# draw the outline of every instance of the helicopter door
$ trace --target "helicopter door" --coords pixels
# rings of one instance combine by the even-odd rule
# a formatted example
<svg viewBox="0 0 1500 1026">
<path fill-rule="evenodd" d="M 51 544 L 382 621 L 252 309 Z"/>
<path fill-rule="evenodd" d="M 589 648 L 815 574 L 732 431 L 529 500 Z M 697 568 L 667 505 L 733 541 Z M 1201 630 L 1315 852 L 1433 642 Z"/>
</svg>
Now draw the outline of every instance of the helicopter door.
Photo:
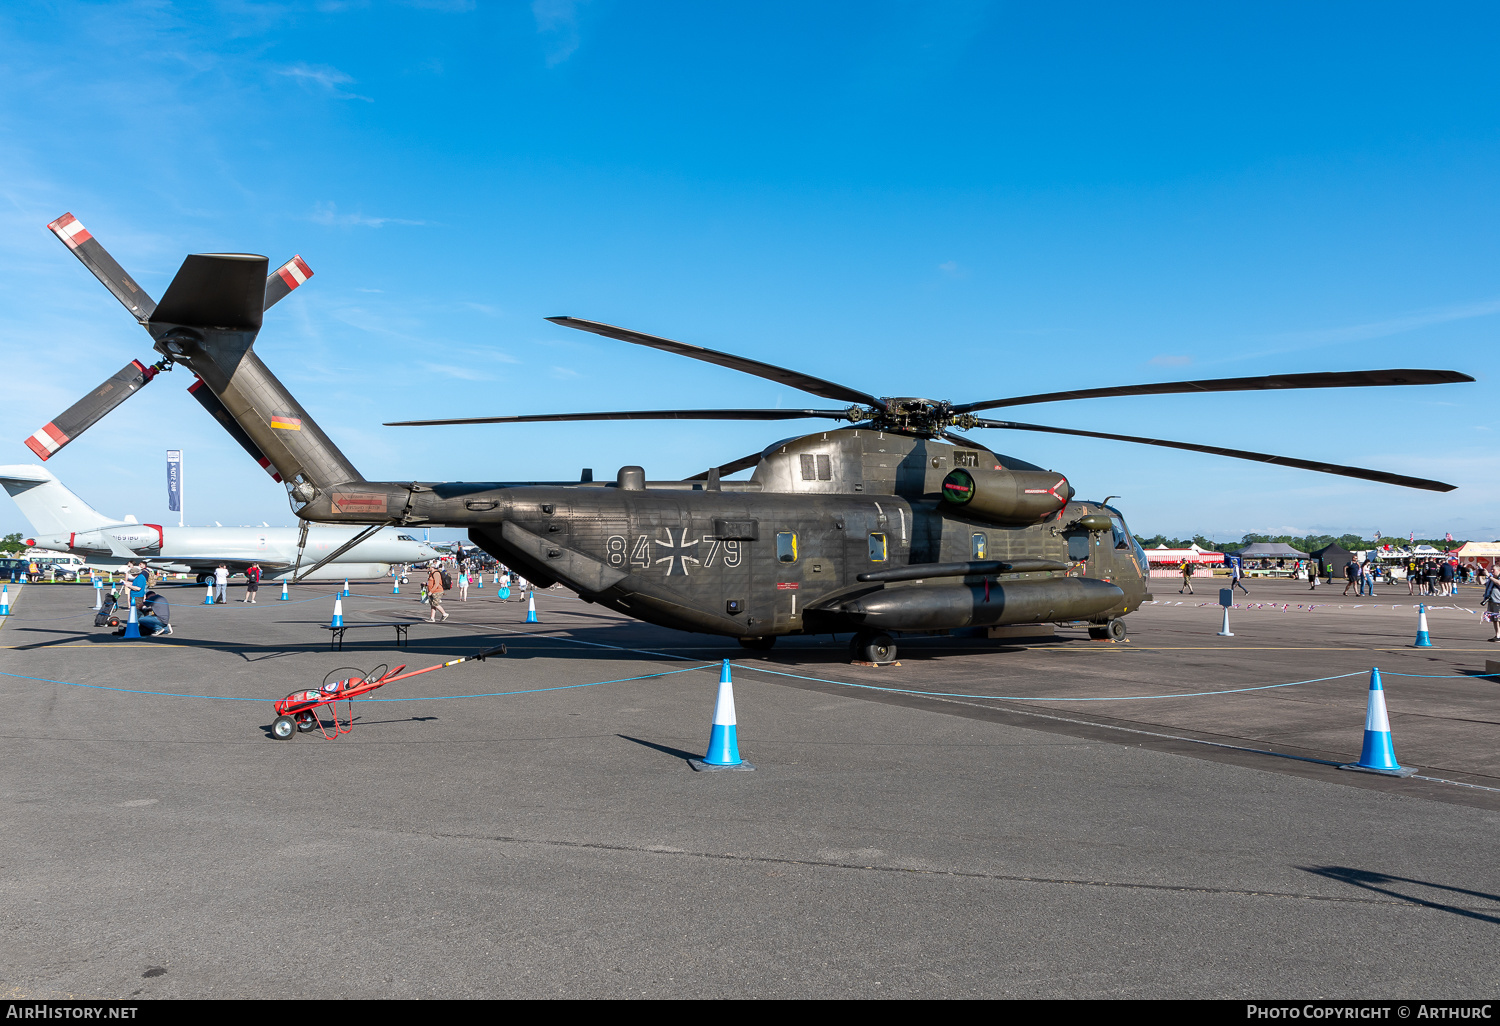
<svg viewBox="0 0 1500 1026">
<path fill-rule="evenodd" d="M 801 594 L 806 566 L 803 549 L 805 534 L 789 526 L 775 532 L 770 554 L 773 560 L 770 572 L 774 580 L 773 617 L 774 628 L 777 633 L 784 633 L 800 629 L 802 622 L 802 610 L 805 606 L 807 597 Z"/>
</svg>

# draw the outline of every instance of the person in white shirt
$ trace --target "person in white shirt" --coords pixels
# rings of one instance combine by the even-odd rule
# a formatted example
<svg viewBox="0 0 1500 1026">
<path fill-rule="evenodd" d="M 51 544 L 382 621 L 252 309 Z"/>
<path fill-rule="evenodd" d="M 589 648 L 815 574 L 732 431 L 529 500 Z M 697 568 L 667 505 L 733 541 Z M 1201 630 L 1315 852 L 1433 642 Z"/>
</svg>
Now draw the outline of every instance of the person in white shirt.
<svg viewBox="0 0 1500 1026">
<path fill-rule="evenodd" d="M 214 576 L 216 587 L 215 604 L 227 602 L 227 584 L 230 576 L 227 566 L 221 563 L 215 571 Z"/>
</svg>

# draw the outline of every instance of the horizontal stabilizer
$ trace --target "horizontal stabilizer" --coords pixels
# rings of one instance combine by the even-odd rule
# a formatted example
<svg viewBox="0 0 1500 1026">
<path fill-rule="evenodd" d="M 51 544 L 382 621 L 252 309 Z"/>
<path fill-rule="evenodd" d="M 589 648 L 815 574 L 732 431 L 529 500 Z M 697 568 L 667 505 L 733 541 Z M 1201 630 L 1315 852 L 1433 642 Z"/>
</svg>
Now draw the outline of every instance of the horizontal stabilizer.
<svg viewBox="0 0 1500 1026">
<path fill-rule="evenodd" d="M 146 366 L 137 360 L 133 360 L 105 382 L 25 440 L 25 444 L 44 462 L 111 411 L 159 373 L 157 366 Z"/>
<path fill-rule="evenodd" d="M 236 421 L 222 402 L 204 383 L 201 378 L 195 378 L 194 383 L 187 389 L 198 401 L 245 450 L 252 458 L 278 482 L 283 480 L 275 468 Z"/>
<path fill-rule="evenodd" d="M 287 295 L 313 276 L 314 271 L 297 255 L 266 277 L 263 309 L 268 310 Z"/>
<path fill-rule="evenodd" d="M 156 303 L 121 267 L 93 236 L 71 213 L 67 213 L 47 226 L 142 324 L 148 322 L 156 307 Z"/>
<path fill-rule="evenodd" d="M 187 257 L 150 318 L 153 325 L 168 324 L 196 327 L 257 331 L 261 325 L 265 302 L 267 257 L 248 254 L 194 254 Z"/>
</svg>

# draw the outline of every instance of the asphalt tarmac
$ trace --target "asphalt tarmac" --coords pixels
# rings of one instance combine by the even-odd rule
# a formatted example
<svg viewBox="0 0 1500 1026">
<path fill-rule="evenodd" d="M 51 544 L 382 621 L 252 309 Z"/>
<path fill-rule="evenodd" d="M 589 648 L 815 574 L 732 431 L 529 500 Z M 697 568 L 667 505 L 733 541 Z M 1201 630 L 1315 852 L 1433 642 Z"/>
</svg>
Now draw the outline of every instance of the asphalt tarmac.
<svg viewBox="0 0 1500 1026">
<path fill-rule="evenodd" d="M 843 639 L 796 639 L 768 653 L 630 622 L 559 591 L 540 594 L 541 625 L 524 625 L 525 604 L 473 589 L 446 624 L 413 626 L 409 649 L 393 650 L 390 629 L 351 631 L 342 654 L 328 651 L 332 585 L 293 588 L 294 601 L 202 607 L 199 588 L 174 589 L 173 637 L 124 642 L 93 626 L 87 587 L 27 586 L 0 632 L 2 675 L 0 985 L 5 997 L 1002 997 L 1493 998 L 1500 927 L 1498 679 L 1479 675 L 1495 651 L 1468 595 L 1432 601 L 1432 649 L 1411 649 L 1417 617 L 1405 590 L 1362 600 L 1284 582 L 1250 585 L 1255 608 L 1231 610 L 1232 638 L 1220 638 L 1214 585 L 1189 598 L 1161 580 L 1121 645 L 1066 630 L 1041 643 L 929 638 L 902 641 L 899 667 L 850 667 Z M 501 642 L 510 655 L 394 683 L 358 705 L 352 734 L 271 739 L 272 702 L 342 666 L 428 665 Z M 1398 780 L 1337 770 L 1359 756 L 1370 667 L 1383 672 L 1397 757 L 1427 779 Z M 733 659 L 741 751 L 756 772 L 696 774 L 685 761 L 706 749 L 721 658 Z M 418 603 L 370 581 L 343 602 L 349 622 L 386 623 L 420 616 Z"/>
</svg>

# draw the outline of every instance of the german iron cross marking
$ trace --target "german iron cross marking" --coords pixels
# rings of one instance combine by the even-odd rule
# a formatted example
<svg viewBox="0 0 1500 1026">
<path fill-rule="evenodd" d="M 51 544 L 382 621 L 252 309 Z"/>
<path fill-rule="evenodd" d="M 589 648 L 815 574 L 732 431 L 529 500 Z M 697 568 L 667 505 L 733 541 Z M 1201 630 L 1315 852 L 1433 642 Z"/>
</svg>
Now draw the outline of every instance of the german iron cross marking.
<svg viewBox="0 0 1500 1026">
<path fill-rule="evenodd" d="M 701 565 L 701 561 L 688 552 L 695 552 L 699 542 L 697 538 L 689 540 L 686 528 L 681 528 L 678 540 L 674 541 L 670 529 L 665 529 L 667 537 L 665 541 L 657 539 L 653 542 L 661 550 L 665 550 L 667 554 L 655 560 L 656 565 L 667 564 L 667 576 L 677 575 L 688 576 L 687 564 Z"/>
</svg>

